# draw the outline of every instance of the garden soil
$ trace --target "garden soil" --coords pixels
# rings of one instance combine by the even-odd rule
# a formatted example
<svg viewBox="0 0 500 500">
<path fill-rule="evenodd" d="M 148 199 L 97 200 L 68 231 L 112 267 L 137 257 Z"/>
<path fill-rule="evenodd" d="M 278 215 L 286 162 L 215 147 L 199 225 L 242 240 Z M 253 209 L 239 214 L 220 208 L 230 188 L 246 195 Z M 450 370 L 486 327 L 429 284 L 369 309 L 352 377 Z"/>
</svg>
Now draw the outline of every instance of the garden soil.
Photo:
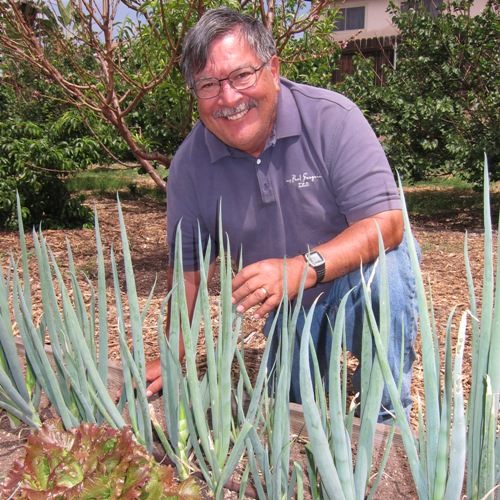
<svg viewBox="0 0 500 500">
<path fill-rule="evenodd" d="M 466 233 L 471 266 L 478 298 L 481 292 L 483 253 L 482 209 L 456 210 L 451 206 L 434 217 L 411 216 L 412 230 L 422 249 L 421 267 L 424 278 L 432 290 L 435 324 L 442 345 L 447 322 L 452 309 L 457 307 L 451 323 L 456 333 L 461 314 L 469 306 L 464 258 L 464 244 Z M 165 207 L 163 203 L 121 192 L 120 197 L 135 273 L 137 292 L 144 305 L 156 281 L 156 286 L 144 327 L 145 352 L 149 358 L 157 357 L 157 315 L 165 294 L 167 260 Z M 76 230 L 48 230 L 43 232 L 61 269 L 67 270 L 67 240 L 70 243 L 77 272 L 82 283 L 85 275 L 92 281 L 96 279 L 96 252 L 94 231 L 90 229 Z M 375 498 L 416 498 L 408 464 L 402 447 L 395 446 Z M 116 197 L 89 197 L 87 203 L 97 209 L 101 233 L 106 256 L 112 246 L 116 254 L 119 267 L 123 269 Z M 14 460 L 23 457 L 25 440 L 30 431 L 24 426 L 13 430 L 3 411 L 0 415 L 0 478 L 9 472 Z M 251 375 L 257 372 L 265 341 L 261 331 L 264 322 L 252 320 L 251 314 L 246 314 L 244 325 L 246 364 Z M 19 256 L 18 233 L 0 232 L 0 257 L 4 272 L 10 251 Z M 415 401 L 419 395 L 423 397 L 423 375 L 420 340 L 417 340 L 417 360 L 415 364 L 412 391 Z M 33 256 L 31 273 L 35 315 L 39 315 L 39 284 L 36 276 Z M 464 362 L 465 390 L 467 395 L 470 370 L 470 338 L 469 334 Z M 118 361 L 119 351 L 117 338 L 114 332 L 109 343 L 110 357 Z M 210 289 L 215 322 L 219 284 L 216 279 Z M 294 459 L 304 459 L 303 442 L 299 439 L 292 455 Z M 408 188 L 412 195 L 421 197 L 422 203 L 426 203 L 427 189 Z M 114 304 L 111 278 L 108 290 L 108 304 Z M 416 403 L 412 415 L 412 426 L 416 428 Z M 41 418 L 49 417 L 52 413 L 48 405 Z M 356 360 L 349 360 L 349 370 L 354 370 Z M 466 193 L 453 192 L 457 196 L 470 196 Z M 32 238 L 28 233 L 27 242 L 31 248 Z M 200 371 L 205 362 L 200 354 Z M 375 462 L 380 459 L 381 451 L 375 454 Z M 111 277 L 108 257 L 107 270 Z M 110 318 L 115 313 L 111 307 Z M 497 206 L 492 213 L 499 213 Z M 87 289 L 87 300 L 91 295 Z M 228 492 L 227 497 L 235 495 Z"/>
</svg>

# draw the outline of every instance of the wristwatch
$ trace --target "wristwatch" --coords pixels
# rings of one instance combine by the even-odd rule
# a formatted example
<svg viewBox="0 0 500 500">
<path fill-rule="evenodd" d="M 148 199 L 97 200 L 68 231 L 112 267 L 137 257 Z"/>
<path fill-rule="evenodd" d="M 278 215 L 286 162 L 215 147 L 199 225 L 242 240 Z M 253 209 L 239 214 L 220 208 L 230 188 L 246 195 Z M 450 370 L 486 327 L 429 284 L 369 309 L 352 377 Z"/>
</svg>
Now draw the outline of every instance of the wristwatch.
<svg viewBox="0 0 500 500">
<path fill-rule="evenodd" d="M 319 252 L 315 251 L 311 251 L 303 255 L 306 261 L 315 271 L 317 277 L 316 281 L 316 285 L 322 282 L 325 276 L 325 261 L 323 257 Z"/>
</svg>

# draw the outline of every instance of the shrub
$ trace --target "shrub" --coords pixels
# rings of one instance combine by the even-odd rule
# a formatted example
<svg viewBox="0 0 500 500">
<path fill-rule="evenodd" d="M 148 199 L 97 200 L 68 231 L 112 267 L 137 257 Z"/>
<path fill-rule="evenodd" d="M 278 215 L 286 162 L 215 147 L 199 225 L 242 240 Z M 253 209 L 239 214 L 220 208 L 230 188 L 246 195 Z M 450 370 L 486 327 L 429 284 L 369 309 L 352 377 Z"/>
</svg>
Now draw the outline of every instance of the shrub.
<svg viewBox="0 0 500 500">
<path fill-rule="evenodd" d="M 357 58 L 355 74 L 345 80 L 339 89 L 361 105 L 379 136 L 383 138 L 383 146 L 393 167 L 407 179 L 416 181 L 435 174 L 453 174 L 478 185 L 482 184 L 483 156 L 487 151 L 492 181 L 500 179 L 500 131 L 497 125 L 500 120 L 500 77 L 498 73 L 500 24 L 498 0 L 491 0 L 481 14 L 474 17 L 469 16 L 473 0 L 453 1 L 434 19 L 422 11 L 411 10 L 406 13 L 392 4 L 390 11 L 402 41 L 397 46 L 397 61 L 394 67 L 385 66 L 386 86 L 382 88 L 375 86 L 373 65 L 370 60 Z"/>
<path fill-rule="evenodd" d="M 64 173 L 88 164 L 92 156 L 88 155 L 93 148 L 85 139 L 69 142 L 53 142 L 44 127 L 14 118 L 0 123 L 0 229 L 17 229 L 16 204 L 16 192 L 19 193 L 23 208 L 22 215 L 24 223 L 28 226 L 43 224 L 44 228 L 73 228 L 92 223 L 92 211 L 83 205 L 83 196 L 71 197 L 63 181 Z"/>
</svg>

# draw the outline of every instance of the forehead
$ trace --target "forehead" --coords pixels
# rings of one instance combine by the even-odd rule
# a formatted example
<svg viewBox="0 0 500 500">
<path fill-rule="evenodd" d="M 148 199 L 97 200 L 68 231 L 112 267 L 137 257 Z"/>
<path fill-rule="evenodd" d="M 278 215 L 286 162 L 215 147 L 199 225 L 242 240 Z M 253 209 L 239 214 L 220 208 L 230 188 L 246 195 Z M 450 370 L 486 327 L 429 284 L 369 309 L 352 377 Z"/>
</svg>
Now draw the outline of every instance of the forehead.
<svg viewBox="0 0 500 500">
<path fill-rule="evenodd" d="M 210 46 L 209 55 L 205 67 L 195 76 L 199 78 L 216 77 L 224 77 L 231 72 L 242 67 L 251 66 L 259 63 L 259 59 L 244 37 L 238 32 L 228 34 L 213 41 Z"/>
</svg>

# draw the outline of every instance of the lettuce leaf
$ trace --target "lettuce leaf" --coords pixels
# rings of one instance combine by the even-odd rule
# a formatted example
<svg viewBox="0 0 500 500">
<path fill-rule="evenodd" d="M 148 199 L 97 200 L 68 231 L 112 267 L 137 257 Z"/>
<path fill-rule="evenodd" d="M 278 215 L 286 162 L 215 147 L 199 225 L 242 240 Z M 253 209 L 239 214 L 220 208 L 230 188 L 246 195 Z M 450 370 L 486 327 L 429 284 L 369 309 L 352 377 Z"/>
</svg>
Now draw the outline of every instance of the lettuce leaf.
<svg viewBox="0 0 500 500">
<path fill-rule="evenodd" d="M 76 499 L 157 499 L 178 498 L 183 499 L 200 498 L 199 488 L 193 478 L 189 478 L 181 483 L 177 481 L 174 468 L 157 463 L 135 439 L 131 429 L 116 430 L 109 427 L 86 423 L 65 431 L 61 419 L 53 419 L 45 421 L 41 428 L 31 434 L 27 439 L 25 460 L 17 461 L 0 486 L 3 498 L 28 498 L 33 500 L 53 498 Z"/>
</svg>

